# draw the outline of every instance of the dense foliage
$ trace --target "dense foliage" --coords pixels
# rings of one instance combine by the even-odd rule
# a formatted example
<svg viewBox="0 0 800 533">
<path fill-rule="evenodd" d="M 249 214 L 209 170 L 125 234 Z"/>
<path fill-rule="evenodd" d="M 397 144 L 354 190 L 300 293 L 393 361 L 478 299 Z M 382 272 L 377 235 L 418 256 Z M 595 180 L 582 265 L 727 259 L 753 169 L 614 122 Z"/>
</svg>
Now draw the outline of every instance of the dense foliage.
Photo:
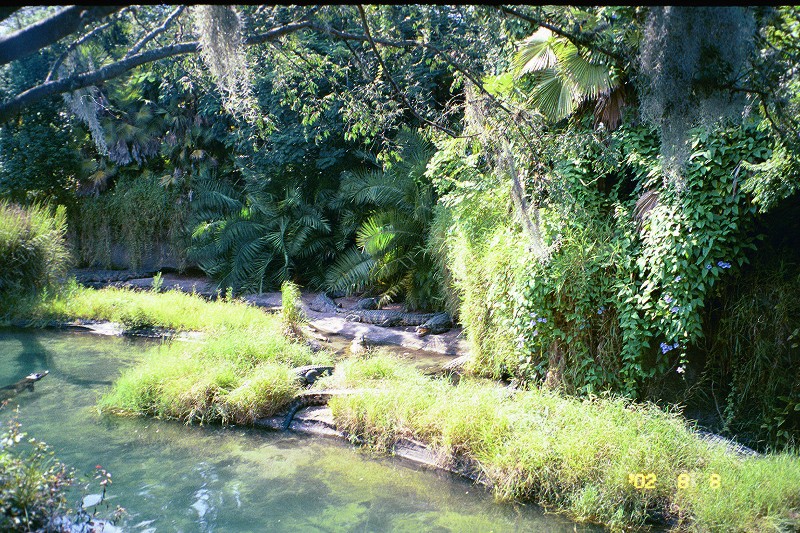
<svg viewBox="0 0 800 533">
<path fill-rule="evenodd" d="M 798 316 L 794 311 L 798 266 L 795 242 L 776 238 L 798 215 L 798 80 L 795 65 L 800 43 L 797 8 L 409 6 L 137 7 L 116 10 L 74 35 L 0 66 L 0 195 L 22 204 L 48 200 L 65 205 L 75 256 L 81 265 L 198 265 L 226 291 L 272 291 L 288 280 L 310 288 L 371 293 L 416 308 L 448 309 L 459 316 L 473 344 L 472 370 L 534 387 L 542 384 L 584 396 L 606 391 L 682 404 L 706 425 L 743 436 L 756 445 L 789 446 L 798 441 L 800 395 L 796 373 Z M 52 11 L 31 9 L 8 16 L 3 32 L 51 15 Z M 94 83 L 80 81 L 104 69 L 118 69 Z M 156 252 L 169 249 L 170 261 Z"/>
<path fill-rule="evenodd" d="M 69 263 L 69 254 L 66 246 L 65 235 L 67 229 L 65 209 L 60 205 L 54 212 L 50 208 L 37 204 L 24 208 L 0 199 L 0 295 L 1 299 L 0 312 L 9 304 L 11 299 L 24 293 L 33 293 L 55 287 L 66 274 L 66 269 Z"/>
</svg>

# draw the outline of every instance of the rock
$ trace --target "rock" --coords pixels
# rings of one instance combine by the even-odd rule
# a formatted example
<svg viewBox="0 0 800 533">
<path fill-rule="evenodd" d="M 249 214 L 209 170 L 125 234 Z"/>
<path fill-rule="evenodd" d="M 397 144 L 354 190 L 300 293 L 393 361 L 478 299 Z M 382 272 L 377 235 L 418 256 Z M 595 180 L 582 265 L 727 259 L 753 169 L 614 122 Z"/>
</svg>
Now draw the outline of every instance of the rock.
<svg viewBox="0 0 800 533">
<path fill-rule="evenodd" d="M 365 339 L 364 333 L 360 333 L 352 340 L 350 347 L 350 351 L 352 355 L 359 355 L 365 353 L 367 349 Z"/>
</svg>

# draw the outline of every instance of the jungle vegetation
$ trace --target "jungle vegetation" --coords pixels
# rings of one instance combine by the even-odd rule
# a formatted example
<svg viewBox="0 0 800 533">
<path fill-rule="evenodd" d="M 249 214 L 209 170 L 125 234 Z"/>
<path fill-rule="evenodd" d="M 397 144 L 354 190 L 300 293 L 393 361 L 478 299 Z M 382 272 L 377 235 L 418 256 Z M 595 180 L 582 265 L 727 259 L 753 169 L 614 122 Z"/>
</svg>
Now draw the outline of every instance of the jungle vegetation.
<svg viewBox="0 0 800 533">
<path fill-rule="evenodd" d="M 798 71 L 800 12 L 796 7 L 324 6 L 149 6 L 4 8 L 0 15 L 0 199 L 0 266 L 28 264 L 22 278 L 0 271 L 0 291 L 53 294 L 64 273 L 63 261 L 40 264 L 54 240 L 35 236 L 63 232 L 75 266 L 199 268 L 232 294 L 276 290 L 286 281 L 307 289 L 369 294 L 416 309 L 446 309 L 459 318 L 470 341 L 474 376 L 514 380 L 525 389 L 551 389 L 588 401 L 607 393 L 678 409 L 704 426 L 760 450 L 796 453 L 800 429 L 800 100 Z M 35 222 L 50 209 L 56 222 Z M 168 262 L 155 251 L 168 249 Z"/>
</svg>

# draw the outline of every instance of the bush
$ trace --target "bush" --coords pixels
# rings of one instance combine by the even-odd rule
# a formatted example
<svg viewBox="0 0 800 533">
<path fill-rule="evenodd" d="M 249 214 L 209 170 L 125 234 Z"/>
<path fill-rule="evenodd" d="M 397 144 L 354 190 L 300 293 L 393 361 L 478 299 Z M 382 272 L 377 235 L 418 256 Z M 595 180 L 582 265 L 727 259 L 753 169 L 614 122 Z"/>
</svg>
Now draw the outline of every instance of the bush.
<svg viewBox="0 0 800 533">
<path fill-rule="evenodd" d="M 0 442 L 0 528 L 4 531 L 37 531 L 48 526 L 52 519 L 65 514 L 67 510 L 66 490 L 72 483 L 73 474 L 67 470 L 66 466 L 53 458 L 53 453 L 45 444 L 34 439 L 26 439 L 26 434 L 22 433 L 18 422 L 11 420 Z"/>
<path fill-rule="evenodd" d="M 65 243 L 66 223 L 66 212 L 64 207 L 60 206 L 54 212 L 48 207 L 36 204 L 24 208 L 0 200 L 0 293 L 3 297 L 3 301 L 8 301 L 10 294 L 35 292 L 55 285 L 58 280 L 64 276 L 69 260 L 69 254 Z"/>
</svg>

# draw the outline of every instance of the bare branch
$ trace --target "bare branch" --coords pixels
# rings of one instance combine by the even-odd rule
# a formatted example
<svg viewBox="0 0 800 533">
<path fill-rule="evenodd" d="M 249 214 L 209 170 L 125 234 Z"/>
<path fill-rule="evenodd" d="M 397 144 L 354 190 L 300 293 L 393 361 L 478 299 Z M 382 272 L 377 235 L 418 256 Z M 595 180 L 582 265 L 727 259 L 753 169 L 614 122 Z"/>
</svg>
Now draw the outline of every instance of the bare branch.
<svg viewBox="0 0 800 533">
<path fill-rule="evenodd" d="M 64 8 L 53 15 L 8 35 L 0 38 L 0 65 L 25 57 L 81 29 L 93 21 L 100 19 L 119 10 L 124 6 L 97 6 L 87 8 L 83 6 L 72 6 Z"/>
<path fill-rule="evenodd" d="M 199 52 L 199 43 L 195 41 L 166 46 L 148 51 L 115 62 L 98 69 L 59 80 L 50 81 L 29 89 L 23 92 L 0 105 L 0 123 L 5 122 L 17 114 L 26 106 L 53 95 L 75 90 L 98 84 L 117 77 L 132 69 L 145 64 L 175 56 L 195 53 Z M 244 41 L 246 45 L 260 44 L 283 36 L 303 28 L 309 27 L 310 23 L 297 23 L 278 27 L 264 33 L 249 38 Z"/>
<path fill-rule="evenodd" d="M 404 104 L 418 120 L 448 134 L 454 138 L 457 134 L 449 129 L 434 122 L 429 120 L 421 115 L 408 100 L 392 76 L 385 64 L 372 38 L 363 8 L 359 3 L 357 6 L 362 22 L 363 27 L 366 35 L 365 36 L 371 47 L 375 55 L 384 74 L 391 84 L 396 95 L 401 99 Z"/>
<path fill-rule="evenodd" d="M 184 10 L 185 6 L 182 5 L 177 8 L 166 18 L 162 24 L 145 35 L 126 53 L 125 58 L 128 58 L 136 54 L 151 40 L 161 33 L 163 33 L 168 27 Z"/>
</svg>

